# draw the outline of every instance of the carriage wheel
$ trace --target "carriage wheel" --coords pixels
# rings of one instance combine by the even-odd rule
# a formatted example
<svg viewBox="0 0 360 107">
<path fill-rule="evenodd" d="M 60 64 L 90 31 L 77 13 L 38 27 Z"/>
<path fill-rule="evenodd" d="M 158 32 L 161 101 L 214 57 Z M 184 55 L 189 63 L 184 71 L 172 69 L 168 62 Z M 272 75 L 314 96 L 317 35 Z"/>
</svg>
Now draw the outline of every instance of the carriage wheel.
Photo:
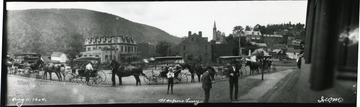
<svg viewBox="0 0 360 107">
<path fill-rule="evenodd" d="M 69 81 L 75 81 L 73 80 L 76 74 L 70 72 L 66 72 L 65 76 L 65 80 L 67 77 Z"/>
<path fill-rule="evenodd" d="M 98 84 L 102 83 L 106 81 L 106 76 L 105 72 L 100 70 L 101 71 L 97 71 L 97 74 L 93 79 L 94 84 Z"/>
<path fill-rule="evenodd" d="M 179 76 L 180 74 L 180 79 L 181 81 L 180 82 L 188 83 L 188 76 L 184 73 L 180 73 Z"/>
</svg>

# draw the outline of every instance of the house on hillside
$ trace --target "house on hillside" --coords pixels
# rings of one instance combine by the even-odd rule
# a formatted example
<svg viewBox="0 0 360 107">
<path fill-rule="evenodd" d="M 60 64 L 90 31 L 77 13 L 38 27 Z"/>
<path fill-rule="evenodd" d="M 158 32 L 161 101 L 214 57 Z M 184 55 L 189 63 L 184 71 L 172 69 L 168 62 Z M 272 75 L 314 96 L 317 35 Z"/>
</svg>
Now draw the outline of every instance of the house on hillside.
<svg viewBox="0 0 360 107">
<path fill-rule="evenodd" d="M 51 55 L 51 60 L 56 60 L 62 62 L 60 63 L 65 63 L 68 59 L 65 53 L 59 52 L 53 52 Z"/>
</svg>

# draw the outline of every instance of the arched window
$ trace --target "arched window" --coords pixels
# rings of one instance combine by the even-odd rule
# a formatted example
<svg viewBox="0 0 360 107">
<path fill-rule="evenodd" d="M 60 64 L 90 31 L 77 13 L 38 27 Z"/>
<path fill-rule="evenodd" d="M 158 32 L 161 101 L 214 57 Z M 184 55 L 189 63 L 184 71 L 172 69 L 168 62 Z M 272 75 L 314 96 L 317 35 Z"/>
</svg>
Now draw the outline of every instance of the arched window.
<svg viewBox="0 0 360 107">
<path fill-rule="evenodd" d="M 92 48 L 88 48 L 88 51 L 92 50 L 90 49 Z"/>
</svg>

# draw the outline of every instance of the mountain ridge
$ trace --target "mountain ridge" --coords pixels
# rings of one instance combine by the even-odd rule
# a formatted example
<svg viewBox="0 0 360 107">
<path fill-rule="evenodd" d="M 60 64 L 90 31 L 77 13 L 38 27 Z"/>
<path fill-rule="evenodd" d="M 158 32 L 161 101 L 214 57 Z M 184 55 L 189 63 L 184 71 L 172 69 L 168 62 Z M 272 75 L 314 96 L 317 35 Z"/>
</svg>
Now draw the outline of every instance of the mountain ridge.
<svg viewBox="0 0 360 107">
<path fill-rule="evenodd" d="M 155 44 L 160 41 L 166 41 L 177 44 L 182 40 L 178 37 L 173 36 L 166 32 L 158 28 L 148 25 L 136 22 L 108 13 L 84 9 L 30 9 L 26 10 L 7 10 L 6 34 L 7 46 L 9 53 L 35 53 L 50 54 L 48 53 L 58 51 L 63 52 L 73 47 L 69 41 L 82 43 L 82 45 L 78 43 L 81 48 L 85 48 L 83 45 L 85 38 L 105 36 L 116 35 L 122 35 L 134 37 L 138 43 L 143 42 L 149 42 Z M 79 35 L 78 40 L 75 41 L 71 39 L 75 35 Z M 84 52 L 84 49 L 79 50 Z"/>
</svg>

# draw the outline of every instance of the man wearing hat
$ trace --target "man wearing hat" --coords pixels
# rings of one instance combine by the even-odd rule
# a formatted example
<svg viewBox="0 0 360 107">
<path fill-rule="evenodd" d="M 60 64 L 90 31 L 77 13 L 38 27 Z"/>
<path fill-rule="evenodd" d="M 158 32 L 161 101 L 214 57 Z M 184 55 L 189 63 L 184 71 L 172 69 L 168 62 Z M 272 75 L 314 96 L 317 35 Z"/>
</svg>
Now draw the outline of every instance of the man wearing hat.
<svg viewBox="0 0 360 107">
<path fill-rule="evenodd" d="M 233 62 L 232 62 L 230 67 L 229 70 L 229 75 L 228 73 L 229 79 L 229 83 L 230 87 L 229 85 L 230 91 L 230 100 L 233 101 L 233 90 L 235 91 L 234 98 L 235 96 L 235 100 L 237 100 L 238 92 L 238 82 L 239 72 L 239 68 L 236 63 L 235 61 Z"/>
<path fill-rule="evenodd" d="M 171 86 L 171 94 L 173 94 L 173 88 L 174 80 L 173 82 L 174 78 L 175 74 L 174 76 L 174 70 L 176 70 L 172 67 L 169 67 L 169 72 L 167 74 L 168 81 L 168 85 L 167 94 L 169 94 L 169 90 Z"/>
</svg>

